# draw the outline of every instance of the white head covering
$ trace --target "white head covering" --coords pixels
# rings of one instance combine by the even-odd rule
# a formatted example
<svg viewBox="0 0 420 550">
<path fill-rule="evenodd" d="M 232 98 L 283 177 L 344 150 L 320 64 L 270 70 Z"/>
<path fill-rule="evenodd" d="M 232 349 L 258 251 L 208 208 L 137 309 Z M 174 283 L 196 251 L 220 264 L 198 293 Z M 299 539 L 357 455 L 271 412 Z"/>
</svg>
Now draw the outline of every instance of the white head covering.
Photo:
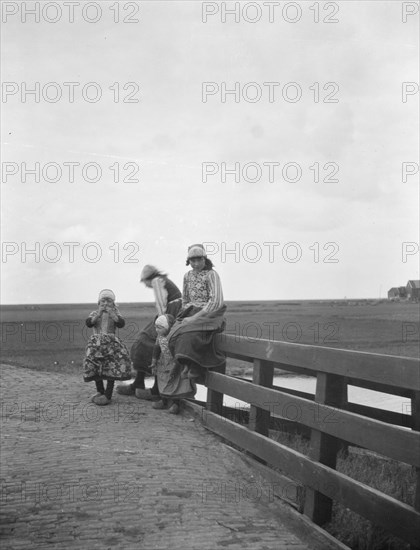
<svg viewBox="0 0 420 550">
<path fill-rule="evenodd" d="M 188 253 L 187 258 L 190 259 L 194 257 L 202 257 L 206 258 L 207 257 L 206 252 L 203 245 L 201 244 L 194 244 L 188 247 Z"/>
<path fill-rule="evenodd" d="M 160 315 L 155 321 L 155 326 L 158 328 L 163 328 L 167 330 L 169 329 L 169 324 L 168 319 L 166 315 Z"/>
<path fill-rule="evenodd" d="M 143 281 L 148 279 L 152 277 L 154 274 L 159 273 L 159 271 L 155 266 L 151 265 L 145 265 L 142 270 L 141 272 L 141 276 L 140 280 Z"/>
<path fill-rule="evenodd" d="M 109 289 L 103 289 L 99 294 L 98 303 L 101 299 L 105 298 L 109 298 L 113 300 L 115 302 L 116 297 L 113 291 Z"/>
</svg>

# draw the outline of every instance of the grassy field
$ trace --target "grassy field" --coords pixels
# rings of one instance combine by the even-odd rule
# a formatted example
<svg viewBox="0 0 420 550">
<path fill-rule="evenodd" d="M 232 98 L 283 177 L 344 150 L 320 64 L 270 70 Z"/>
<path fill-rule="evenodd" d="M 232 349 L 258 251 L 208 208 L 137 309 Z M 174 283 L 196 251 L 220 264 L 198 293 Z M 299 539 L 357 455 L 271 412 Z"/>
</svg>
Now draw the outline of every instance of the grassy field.
<svg viewBox="0 0 420 550">
<path fill-rule="evenodd" d="M 395 355 L 419 357 L 419 305 L 414 303 L 365 300 L 340 301 L 260 302 L 229 302 L 226 318 L 226 333 L 247 338 L 251 341 L 262 338 L 307 344 L 367 351 Z M 2 360 L 10 364 L 55 371 L 74 372 L 81 369 L 85 346 L 91 332 L 85 325 L 85 319 L 94 308 L 96 304 L 58 304 L 33 306 L 3 306 L 1 323 L 2 339 Z M 139 332 L 155 315 L 154 305 L 150 303 L 130 303 L 120 305 L 121 314 L 126 318 L 126 326 L 118 333 L 128 347 L 134 342 Z M 242 371 L 242 364 L 238 361 L 231 361 L 231 369 Z"/>
<path fill-rule="evenodd" d="M 372 453 L 366 453 L 362 450 L 350 447 L 348 453 L 339 453 L 337 461 L 337 471 L 386 494 L 409 505 L 414 507 L 414 496 L 416 479 L 415 468 L 392 460 L 388 460 Z M 331 522 L 323 528 L 346 545 L 355 550 L 410 550 L 410 545 L 391 535 L 382 528 L 361 517 L 338 503 L 334 503 Z M 270 434 L 271 438 L 307 456 L 309 455 L 309 441 L 299 436 L 273 430 Z M 302 513 L 304 502 L 304 487 L 298 493 L 298 508 Z"/>
<path fill-rule="evenodd" d="M 340 301 L 250 302 L 229 302 L 226 318 L 226 333 L 247 338 L 251 341 L 261 338 L 411 357 L 419 357 L 419 305 L 407 302 L 390 302 L 386 300 L 345 300 Z M 1 326 L 2 334 L 2 361 L 9 364 L 56 372 L 81 374 L 85 346 L 91 332 L 85 325 L 85 319 L 96 306 L 95 304 L 60 304 L 32 306 L 3 306 Z M 353 452 L 340 458 L 336 469 L 408 504 L 413 505 L 414 470 L 399 463 Z M 406 550 L 408 546 L 341 506 L 335 504 L 332 523 L 326 528 L 329 532 L 355 550 Z M 120 304 L 120 310 L 126 321 L 126 326 L 118 333 L 129 348 L 139 332 L 155 315 L 154 305 L 150 303 Z M 276 431 L 270 436 L 302 453 L 308 454 L 308 442 L 299 437 Z M 249 371 L 249 364 L 231 359 L 228 363 L 228 372 L 239 375 Z"/>
</svg>

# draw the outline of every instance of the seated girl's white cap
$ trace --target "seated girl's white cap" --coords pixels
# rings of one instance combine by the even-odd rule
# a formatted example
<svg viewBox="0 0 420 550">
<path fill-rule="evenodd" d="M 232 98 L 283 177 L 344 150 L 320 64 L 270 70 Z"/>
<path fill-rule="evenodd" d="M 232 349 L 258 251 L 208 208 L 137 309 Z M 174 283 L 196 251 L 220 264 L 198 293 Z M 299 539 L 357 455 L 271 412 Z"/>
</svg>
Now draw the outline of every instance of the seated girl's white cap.
<svg viewBox="0 0 420 550">
<path fill-rule="evenodd" d="M 207 257 L 206 252 L 203 245 L 201 244 L 194 244 L 188 247 L 188 253 L 187 257 L 188 259 L 196 257 L 202 257 L 206 258 Z"/>
<path fill-rule="evenodd" d="M 109 298 L 113 300 L 115 303 L 115 295 L 113 291 L 109 289 L 103 289 L 99 294 L 99 296 L 98 301 L 104 298 Z"/>
</svg>

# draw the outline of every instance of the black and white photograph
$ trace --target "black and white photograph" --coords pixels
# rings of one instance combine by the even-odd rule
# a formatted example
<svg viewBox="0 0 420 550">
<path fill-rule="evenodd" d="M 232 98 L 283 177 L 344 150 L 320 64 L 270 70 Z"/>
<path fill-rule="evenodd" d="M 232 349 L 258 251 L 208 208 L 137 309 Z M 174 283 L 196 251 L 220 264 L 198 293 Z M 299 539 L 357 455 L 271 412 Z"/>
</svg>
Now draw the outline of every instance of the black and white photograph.
<svg viewBox="0 0 420 550">
<path fill-rule="evenodd" d="M 419 1 L 385 0 L 215 0 L 76 0 L 1 1 L 1 348 L 0 542 L 3 550 L 420 550 L 420 386 Z"/>
</svg>

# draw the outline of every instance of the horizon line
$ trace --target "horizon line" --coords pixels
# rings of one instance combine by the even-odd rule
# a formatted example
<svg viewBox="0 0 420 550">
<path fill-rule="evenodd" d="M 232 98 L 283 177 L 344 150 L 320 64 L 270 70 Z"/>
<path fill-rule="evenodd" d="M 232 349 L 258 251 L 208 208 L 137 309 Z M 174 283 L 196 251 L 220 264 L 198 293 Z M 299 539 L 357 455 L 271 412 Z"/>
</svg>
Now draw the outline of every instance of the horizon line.
<svg viewBox="0 0 420 550">
<path fill-rule="evenodd" d="M 388 297 L 384 296 L 385 297 L 356 297 L 348 298 L 350 297 L 336 298 L 293 298 L 283 299 L 279 298 L 267 299 L 249 299 L 229 300 L 225 300 L 225 303 L 235 303 L 248 302 L 252 303 L 275 302 L 297 302 L 295 301 L 306 302 L 334 301 L 377 300 L 388 300 Z M 0 307 L 7 306 L 42 306 L 65 305 L 87 305 L 96 304 L 96 301 L 91 301 L 89 302 L 46 302 L 42 303 L 38 302 L 24 303 L 0 303 Z M 117 304 L 156 304 L 153 300 L 151 301 L 117 301 Z"/>
</svg>

